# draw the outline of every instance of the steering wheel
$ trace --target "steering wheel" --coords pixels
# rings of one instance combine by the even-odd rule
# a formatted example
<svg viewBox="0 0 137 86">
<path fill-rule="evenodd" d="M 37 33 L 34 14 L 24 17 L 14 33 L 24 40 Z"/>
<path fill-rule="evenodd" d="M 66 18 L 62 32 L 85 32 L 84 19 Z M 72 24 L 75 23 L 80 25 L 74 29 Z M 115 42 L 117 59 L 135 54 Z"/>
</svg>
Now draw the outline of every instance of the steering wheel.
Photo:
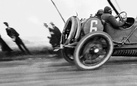
<svg viewBox="0 0 137 86">
<path fill-rule="evenodd" d="M 124 22 L 126 22 L 127 18 L 127 13 L 124 11 L 120 12 L 117 16 L 118 19 L 119 17 L 119 21 Z"/>
</svg>

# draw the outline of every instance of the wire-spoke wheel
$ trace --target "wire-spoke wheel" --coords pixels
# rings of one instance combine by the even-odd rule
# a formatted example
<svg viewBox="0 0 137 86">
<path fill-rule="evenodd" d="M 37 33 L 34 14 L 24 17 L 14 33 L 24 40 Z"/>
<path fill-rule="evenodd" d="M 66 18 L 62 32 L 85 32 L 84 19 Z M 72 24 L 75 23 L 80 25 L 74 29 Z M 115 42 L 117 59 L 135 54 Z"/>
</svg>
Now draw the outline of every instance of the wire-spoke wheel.
<svg viewBox="0 0 137 86">
<path fill-rule="evenodd" d="M 95 69 L 103 65 L 110 57 L 113 51 L 113 43 L 110 36 L 106 33 L 97 31 L 97 32 L 87 34 L 87 35 L 83 37 L 77 45 L 74 52 L 74 58 L 75 62 L 78 67 L 79 68 L 83 70 Z"/>
<path fill-rule="evenodd" d="M 74 54 L 74 49 L 70 48 L 65 48 L 61 50 L 61 53 L 64 59 L 68 62 L 72 64 L 74 63 L 73 52 Z"/>
</svg>

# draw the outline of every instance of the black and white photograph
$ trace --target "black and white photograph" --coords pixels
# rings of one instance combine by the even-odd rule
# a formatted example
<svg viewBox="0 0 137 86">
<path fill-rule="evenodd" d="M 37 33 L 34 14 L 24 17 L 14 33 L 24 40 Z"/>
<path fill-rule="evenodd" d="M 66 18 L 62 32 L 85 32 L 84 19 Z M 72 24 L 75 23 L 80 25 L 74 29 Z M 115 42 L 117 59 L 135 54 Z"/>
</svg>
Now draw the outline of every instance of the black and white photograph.
<svg viewBox="0 0 137 86">
<path fill-rule="evenodd" d="M 137 25 L 137 21 L 136 0 L 0 0 L 0 86 L 137 86 Z"/>
</svg>

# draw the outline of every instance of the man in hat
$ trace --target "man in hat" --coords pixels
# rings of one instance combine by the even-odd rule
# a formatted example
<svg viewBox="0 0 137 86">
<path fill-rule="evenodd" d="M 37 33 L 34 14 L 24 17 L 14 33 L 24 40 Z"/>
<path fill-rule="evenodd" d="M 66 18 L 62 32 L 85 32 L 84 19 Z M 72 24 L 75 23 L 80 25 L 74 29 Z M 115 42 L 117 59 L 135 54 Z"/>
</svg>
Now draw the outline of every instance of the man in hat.
<svg viewBox="0 0 137 86">
<path fill-rule="evenodd" d="M 52 25 L 54 35 L 56 38 L 56 46 L 57 48 L 60 44 L 61 33 L 58 27 L 56 26 L 55 25 L 52 21 L 50 24 Z"/>
<path fill-rule="evenodd" d="M 7 26 L 6 30 L 7 34 L 11 39 L 12 37 L 12 39 L 17 45 L 22 52 L 25 53 L 25 49 L 27 53 L 30 54 L 30 52 L 27 48 L 22 41 L 19 36 L 19 33 L 13 28 L 9 27 L 9 24 L 6 22 L 2 22 Z M 24 49 L 23 50 L 23 48 L 24 48 Z"/>
<path fill-rule="evenodd" d="M 99 18 L 100 20 L 101 18 L 101 17 L 104 12 L 104 10 L 103 9 L 99 9 L 95 15 L 95 17 Z"/>
<path fill-rule="evenodd" d="M 61 32 L 60 31 L 54 24 L 55 23 L 51 22 L 50 23 L 52 27 L 53 28 L 48 27 L 47 23 L 44 23 L 44 26 L 49 29 L 49 30 L 51 37 L 47 37 L 51 40 L 49 41 L 52 46 L 54 49 L 60 45 Z"/>
<path fill-rule="evenodd" d="M 115 16 L 112 15 L 112 9 L 108 6 L 107 5 L 104 9 L 104 12 L 102 16 L 101 17 L 104 21 L 112 25 L 113 27 L 118 28 L 121 26 L 123 26 L 126 20 L 125 20 L 121 22 L 122 21 L 117 21 L 115 17 Z"/>
<path fill-rule="evenodd" d="M 12 50 L 3 39 L 0 34 L 0 42 L 1 50 L 4 52 L 10 53 Z"/>
<path fill-rule="evenodd" d="M 49 31 L 54 33 L 51 35 L 53 39 L 54 43 L 55 41 L 54 48 L 59 46 L 60 44 L 61 33 L 58 27 L 54 25 L 56 24 L 52 23 L 54 22 L 50 22 L 51 26 L 52 26 L 52 30 Z M 52 41 L 52 40 L 51 39 L 51 41 Z"/>
<path fill-rule="evenodd" d="M 54 33 L 58 38 L 59 40 L 61 36 L 61 33 L 58 27 L 56 26 L 55 25 L 52 21 L 50 24 L 51 24 L 54 31 Z"/>
</svg>

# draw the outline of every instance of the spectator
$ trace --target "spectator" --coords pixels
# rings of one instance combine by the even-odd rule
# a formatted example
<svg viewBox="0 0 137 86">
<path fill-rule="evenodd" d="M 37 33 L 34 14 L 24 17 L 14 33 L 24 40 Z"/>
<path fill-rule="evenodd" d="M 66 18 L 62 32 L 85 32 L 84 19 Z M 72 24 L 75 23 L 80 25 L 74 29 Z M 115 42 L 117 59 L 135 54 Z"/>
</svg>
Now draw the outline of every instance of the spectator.
<svg viewBox="0 0 137 86">
<path fill-rule="evenodd" d="M 104 12 L 104 10 L 103 9 L 99 9 L 95 15 L 97 18 L 101 19 L 101 17 Z"/>
<path fill-rule="evenodd" d="M 44 23 L 44 26 L 49 29 L 49 30 L 51 37 L 47 37 L 51 40 L 49 41 L 53 48 L 54 49 L 60 45 L 61 32 L 60 31 L 51 21 L 50 25 L 51 23 L 52 28 L 48 27 L 47 23 Z"/>
<path fill-rule="evenodd" d="M 30 52 L 24 44 L 19 36 L 19 33 L 13 28 L 8 26 L 10 25 L 6 22 L 3 23 L 7 26 L 6 30 L 7 34 L 17 45 L 22 52 L 24 53 L 28 52 L 26 53 L 30 54 Z M 24 49 L 23 50 L 23 48 L 24 48 Z M 26 51 L 25 52 L 25 50 L 26 50 Z"/>
</svg>

